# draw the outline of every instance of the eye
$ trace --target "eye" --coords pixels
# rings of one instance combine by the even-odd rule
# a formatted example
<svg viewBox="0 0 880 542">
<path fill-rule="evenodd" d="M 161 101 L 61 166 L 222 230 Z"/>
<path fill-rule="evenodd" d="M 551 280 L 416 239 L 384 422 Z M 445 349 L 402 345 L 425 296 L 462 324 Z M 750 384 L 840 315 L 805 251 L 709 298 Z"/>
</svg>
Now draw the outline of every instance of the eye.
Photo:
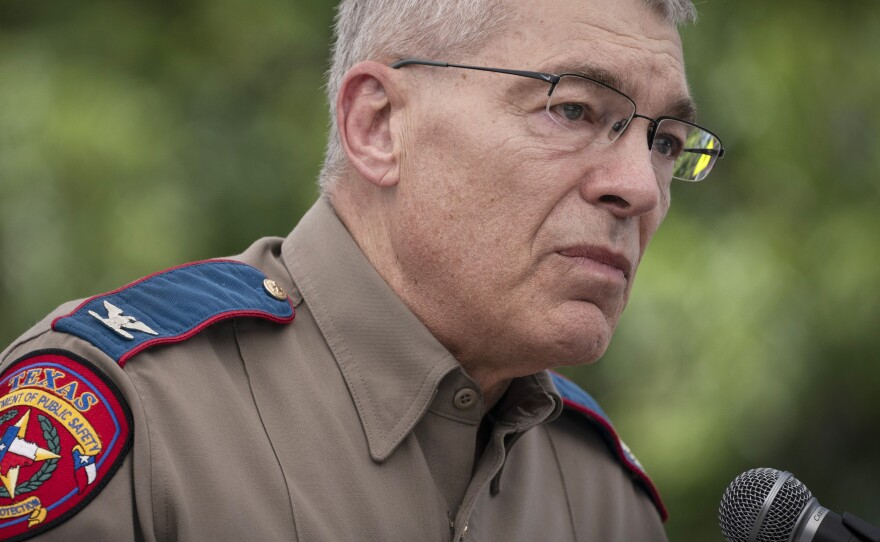
<svg viewBox="0 0 880 542">
<path fill-rule="evenodd" d="M 552 105 L 547 109 L 556 122 L 564 125 L 570 128 L 590 128 L 605 122 L 602 114 L 589 104 L 585 102 L 576 102 L 572 101 Z"/>
<path fill-rule="evenodd" d="M 577 121 L 585 119 L 587 112 L 587 106 L 580 103 L 563 103 L 555 106 L 554 108 L 556 113 L 557 113 L 569 121 Z"/>
<path fill-rule="evenodd" d="M 652 150 L 658 154 L 670 160 L 676 160 L 681 153 L 683 146 L 681 141 L 677 138 L 668 134 L 660 134 L 653 140 Z"/>
</svg>

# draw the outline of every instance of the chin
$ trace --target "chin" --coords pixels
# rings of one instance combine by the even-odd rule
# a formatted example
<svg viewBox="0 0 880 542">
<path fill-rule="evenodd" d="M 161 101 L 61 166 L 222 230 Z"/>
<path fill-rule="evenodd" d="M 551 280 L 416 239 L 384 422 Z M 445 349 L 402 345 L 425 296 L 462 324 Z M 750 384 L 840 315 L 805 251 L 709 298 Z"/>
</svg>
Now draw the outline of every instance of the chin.
<svg viewBox="0 0 880 542">
<path fill-rule="evenodd" d="M 555 334 L 553 349 L 555 355 L 546 359 L 554 359 L 554 367 L 563 366 L 570 366 L 590 364 L 600 359 L 607 349 L 616 326 L 617 319 L 607 317 L 592 304 L 592 309 L 578 315 L 580 318 L 570 318 L 556 326 L 550 331 Z"/>
<path fill-rule="evenodd" d="M 574 366 L 591 364 L 599 360 L 604 354 L 608 346 L 609 342 L 604 336 L 587 337 L 581 337 L 577 343 L 570 345 L 565 345 L 568 347 L 556 357 L 557 361 L 553 367 L 568 366 Z"/>
</svg>

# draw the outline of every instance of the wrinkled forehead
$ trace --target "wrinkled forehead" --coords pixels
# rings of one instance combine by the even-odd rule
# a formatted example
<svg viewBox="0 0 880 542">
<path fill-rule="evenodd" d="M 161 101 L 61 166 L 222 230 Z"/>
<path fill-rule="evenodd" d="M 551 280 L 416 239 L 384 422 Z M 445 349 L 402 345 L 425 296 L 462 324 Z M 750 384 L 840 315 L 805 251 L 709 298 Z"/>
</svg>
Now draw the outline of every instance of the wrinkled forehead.
<svg viewBox="0 0 880 542">
<path fill-rule="evenodd" d="M 635 99 L 640 108 L 665 108 L 667 104 L 682 104 L 690 101 L 686 79 L 680 37 L 676 27 L 640 0 L 508 0 L 510 9 L 507 29 L 488 41 L 480 54 L 495 65 L 557 73 L 580 73 L 590 76 L 601 74 L 601 79 Z M 656 115 L 667 113 L 653 110 Z"/>
</svg>

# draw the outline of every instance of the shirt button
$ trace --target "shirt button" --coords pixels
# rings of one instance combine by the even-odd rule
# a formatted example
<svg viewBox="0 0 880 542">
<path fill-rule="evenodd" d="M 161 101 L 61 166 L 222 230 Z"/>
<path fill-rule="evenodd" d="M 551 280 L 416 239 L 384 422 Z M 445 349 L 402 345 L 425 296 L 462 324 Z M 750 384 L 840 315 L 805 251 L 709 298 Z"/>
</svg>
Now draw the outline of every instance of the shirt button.
<svg viewBox="0 0 880 542">
<path fill-rule="evenodd" d="M 466 410 L 472 408 L 477 402 L 477 392 L 471 388 L 462 388 L 455 394 L 453 402 L 455 407 L 461 410 Z"/>
</svg>

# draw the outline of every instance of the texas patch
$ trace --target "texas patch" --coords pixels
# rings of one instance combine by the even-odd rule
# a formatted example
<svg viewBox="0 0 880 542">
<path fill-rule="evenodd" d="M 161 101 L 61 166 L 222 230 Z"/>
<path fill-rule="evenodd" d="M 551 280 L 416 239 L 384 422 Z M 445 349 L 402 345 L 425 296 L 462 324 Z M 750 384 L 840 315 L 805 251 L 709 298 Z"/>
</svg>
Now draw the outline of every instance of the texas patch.
<svg viewBox="0 0 880 542">
<path fill-rule="evenodd" d="M 70 518 L 97 495 L 119 467 L 131 445 L 132 421 L 129 409 L 116 387 L 87 361 L 69 352 L 48 350 L 31 353 L 12 364 L 0 378 L 0 506 L 0 540 L 23 540 L 52 528 Z"/>
</svg>

